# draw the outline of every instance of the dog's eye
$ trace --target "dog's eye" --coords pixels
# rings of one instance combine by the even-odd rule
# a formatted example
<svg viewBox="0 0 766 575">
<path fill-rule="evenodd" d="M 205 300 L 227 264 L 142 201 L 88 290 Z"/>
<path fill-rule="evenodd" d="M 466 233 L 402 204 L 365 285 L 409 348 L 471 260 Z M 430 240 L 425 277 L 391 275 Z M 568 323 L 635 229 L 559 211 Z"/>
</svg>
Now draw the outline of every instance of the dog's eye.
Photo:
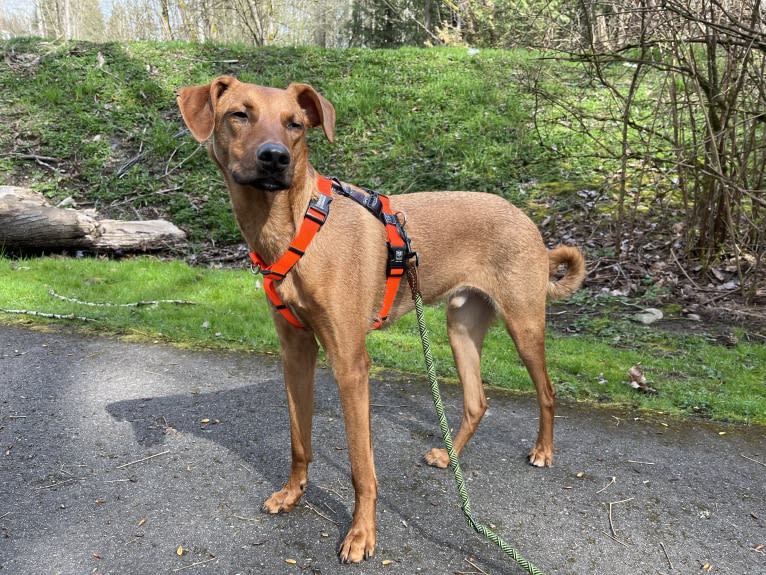
<svg viewBox="0 0 766 575">
<path fill-rule="evenodd" d="M 304 125 L 302 123 L 295 121 L 291 121 L 287 123 L 287 128 L 291 130 L 302 130 L 304 129 Z"/>
<path fill-rule="evenodd" d="M 242 111 L 235 111 L 230 113 L 230 117 L 231 117 L 237 120 L 246 120 L 248 119 L 248 115 L 246 112 Z"/>
</svg>

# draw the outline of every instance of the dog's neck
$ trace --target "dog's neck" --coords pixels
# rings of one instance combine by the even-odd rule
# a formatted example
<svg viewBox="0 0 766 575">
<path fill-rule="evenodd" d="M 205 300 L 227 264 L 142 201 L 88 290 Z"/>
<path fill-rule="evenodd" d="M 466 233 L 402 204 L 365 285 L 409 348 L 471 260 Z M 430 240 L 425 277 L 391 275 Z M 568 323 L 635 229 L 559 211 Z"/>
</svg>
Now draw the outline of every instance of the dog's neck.
<svg viewBox="0 0 766 575">
<path fill-rule="evenodd" d="M 256 252 L 264 261 L 271 263 L 277 260 L 287 249 L 296 234 L 311 199 L 316 196 L 316 174 L 312 168 L 304 181 L 294 181 L 293 186 L 286 190 L 276 192 L 259 190 L 248 186 L 242 186 L 229 182 L 229 194 L 238 225 L 249 249 Z"/>
</svg>

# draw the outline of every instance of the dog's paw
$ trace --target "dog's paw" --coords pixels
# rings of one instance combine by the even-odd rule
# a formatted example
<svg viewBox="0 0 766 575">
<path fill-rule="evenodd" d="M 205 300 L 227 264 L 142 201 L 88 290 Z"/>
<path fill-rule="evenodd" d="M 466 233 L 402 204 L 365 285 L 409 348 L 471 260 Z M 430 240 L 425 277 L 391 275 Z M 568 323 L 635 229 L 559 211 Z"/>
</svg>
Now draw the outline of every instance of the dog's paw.
<svg viewBox="0 0 766 575">
<path fill-rule="evenodd" d="M 303 493 L 303 491 L 296 493 L 292 490 L 286 487 L 275 492 L 268 498 L 264 502 L 262 506 L 262 511 L 271 514 L 276 514 L 284 512 L 289 512 L 293 509 L 300 499 Z"/>
<path fill-rule="evenodd" d="M 342 563 L 357 563 L 370 558 L 374 555 L 376 539 L 375 527 L 364 529 L 352 526 L 345 538 L 341 546 L 339 553 L 339 558 Z"/>
<path fill-rule="evenodd" d="M 552 465 L 553 457 L 552 449 L 545 449 L 539 446 L 535 446 L 530 453 L 528 457 L 528 460 L 531 465 L 537 467 L 549 467 Z"/>
<path fill-rule="evenodd" d="M 432 448 L 424 457 L 426 463 L 431 466 L 443 469 L 447 468 L 449 465 L 449 458 L 448 454 L 446 450 L 442 448 Z"/>
</svg>

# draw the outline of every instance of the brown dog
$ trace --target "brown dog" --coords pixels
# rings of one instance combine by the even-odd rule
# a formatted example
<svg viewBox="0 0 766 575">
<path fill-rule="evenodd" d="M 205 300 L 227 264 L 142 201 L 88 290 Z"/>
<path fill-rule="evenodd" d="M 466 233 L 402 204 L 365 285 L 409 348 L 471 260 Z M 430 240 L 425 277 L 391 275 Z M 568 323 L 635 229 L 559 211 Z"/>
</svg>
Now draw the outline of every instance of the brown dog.
<svg viewBox="0 0 766 575">
<path fill-rule="evenodd" d="M 579 250 L 567 246 L 547 250 L 536 227 L 521 211 L 496 195 L 466 192 L 431 192 L 392 196 L 392 208 L 406 216 L 406 229 L 419 256 L 420 286 L 426 303 L 446 299 L 449 339 L 464 393 L 464 415 L 454 443 L 458 453 L 474 433 L 487 407 L 480 374 L 480 354 L 485 333 L 496 315 L 502 319 L 536 387 L 540 412 L 539 434 L 528 460 L 535 466 L 551 465 L 553 453 L 554 391 L 547 375 L 544 348 L 546 299 L 567 296 L 579 287 L 584 277 L 584 260 Z M 293 270 L 275 286 L 281 299 L 306 327 L 296 329 L 279 312 L 273 314 L 280 341 L 291 428 L 292 464 L 287 483 L 264 502 L 264 510 L 272 514 L 293 509 L 306 489 L 312 452 L 313 379 L 319 343 L 325 350 L 339 389 L 345 421 L 355 500 L 352 524 L 339 551 L 342 562 L 357 562 L 373 555 L 376 541 L 375 522 L 377 483 L 373 461 L 368 374 L 370 363 L 364 341 L 383 299 L 388 253 L 384 226 L 355 201 L 336 194 L 325 223 Z M 318 196 L 318 175 L 309 162 L 305 131 L 321 125 L 329 141 L 334 139 L 335 109 L 308 84 L 292 84 L 285 90 L 255 86 L 224 75 L 208 85 L 182 88 L 177 99 L 184 121 L 199 142 L 209 139 L 209 152 L 226 181 L 236 220 L 248 245 L 267 262 L 274 262 L 286 251 L 301 224 L 310 201 Z M 407 284 L 403 281 L 385 326 L 414 308 Z M 434 448 L 426 456 L 427 462 L 438 467 L 448 466 L 445 450 Z M 567 274 L 557 282 L 549 279 L 560 264 L 567 264 Z"/>
</svg>

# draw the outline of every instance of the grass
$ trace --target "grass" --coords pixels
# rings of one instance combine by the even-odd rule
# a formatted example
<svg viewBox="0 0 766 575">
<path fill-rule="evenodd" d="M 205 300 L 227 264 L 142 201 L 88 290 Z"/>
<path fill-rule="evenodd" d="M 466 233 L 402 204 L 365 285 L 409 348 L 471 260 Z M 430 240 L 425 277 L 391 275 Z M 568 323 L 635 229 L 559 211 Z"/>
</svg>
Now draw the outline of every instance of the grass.
<svg viewBox="0 0 766 575">
<path fill-rule="evenodd" d="M 234 74 L 246 81 L 280 87 L 294 81 L 311 83 L 336 106 L 338 119 L 336 145 L 327 144 L 320 129 L 310 134 L 313 161 L 319 170 L 393 194 L 416 189 L 476 189 L 517 198 L 518 183 L 549 173 L 551 167 L 534 165 L 539 149 L 524 118 L 525 110 L 510 74 L 530 58 L 526 53 L 487 50 L 473 56 L 464 49 L 324 50 L 309 48 L 269 48 L 141 42 L 125 44 L 60 43 L 33 39 L 0 40 L 0 52 L 10 64 L 0 68 L 0 87 L 4 92 L 0 121 L 13 129 L 0 131 L 0 171 L 7 181 L 44 191 L 54 202 L 69 196 L 115 217 L 164 216 L 187 231 L 194 244 L 237 242 L 239 237 L 220 178 L 204 152 L 184 129 L 173 95 L 180 86 L 206 83 L 219 74 Z M 50 158 L 46 167 L 23 154 Z"/>
<path fill-rule="evenodd" d="M 256 278 L 246 270 L 216 270 L 193 267 L 181 262 L 144 257 L 119 261 L 92 259 L 49 258 L 19 259 L 0 258 L 0 309 L 20 309 L 93 318 L 95 322 L 44 319 L 8 313 L 0 313 L 0 322 L 51 322 L 77 325 L 80 329 L 117 335 L 130 340 L 157 341 L 196 348 L 250 350 L 275 354 L 279 348 L 262 291 L 255 288 Z M 627 323 L 615 326 L 612 319 L 610 328 L 574 336 L 551 332 L 547 340 L 550 374 L 561 399 L 611 405 L 616 404 L 682 416 L 702 416 L 713 420 L 766 424 L 766 346 L 744 343 L 731 348 L 712 343 L 704 336 L 674 335 Z M 368 347 L 375 366 L 417 373 L 422 371 L 421 346 L 413 314 L 389 329 L 371 334 Z M 498 325 L 489 330 L 483 360 L 483 374 L 488 384 L 532 394 L 532 385 L 505 331 Z M 442 377 L 453 381 L 456 376 L 447 341 L 442 307 L 426 309 L 435 361 Z M 626 385 L 628 368 L 641 362 L 651 385 L 661 391 L 658 396 L 640 394 Z M 92 303 L 125 304 L 138 301 L 179 300 L 195 302 L 191 305 L 164 303 L 136 307 L 90 306 L 53 297 L 50 293 Z M 555 313 L 574 314 L 577 305 L 553 308 Z"/>
</svg>

